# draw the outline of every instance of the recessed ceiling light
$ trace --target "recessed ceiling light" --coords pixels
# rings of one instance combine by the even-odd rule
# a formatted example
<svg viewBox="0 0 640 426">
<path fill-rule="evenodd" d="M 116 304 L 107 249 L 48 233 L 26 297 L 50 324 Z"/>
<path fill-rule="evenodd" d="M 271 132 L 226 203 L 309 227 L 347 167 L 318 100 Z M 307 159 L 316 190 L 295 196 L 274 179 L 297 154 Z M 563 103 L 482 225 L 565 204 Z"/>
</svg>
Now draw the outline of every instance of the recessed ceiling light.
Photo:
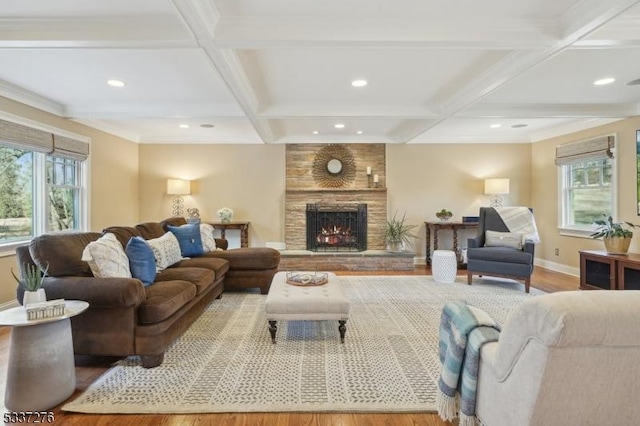
<svg viewBox="0 0 640 426">
<path fill-rule="evenodd" d="M 640 78 L 634 80 L 632 80 L 626 83 L 625 84 L 625 85 L 630 86 L 640 85 Z"/>
<path fill-rule="evenodd" d="M 126 83 L 120 80 L 109 80 L 108 79 L 107 84 L 113 87 L 124 87 Z"/>
<path fill-rule="evenodd" d="M 311 133 L 313 133 L 315 135 L 319 134 L 319 131 L 315 130 Z"/>
<path fill-rule="evenodd" d="M 341 123 L 338 123 L 333 126 L 337 129 L 341 129 L 345 127 L 345 125 Z"/>
<path fill-rule="evenodd" d="M 514 128 L 523 128 L 528 126 L 528 124 L 527 124 L 521 123 L 523 124 L 515 124 L 510 127 Z"/>
<path fill-rule="evenodd" d="M 616 78 L 609 77 L 605 78 L 599 79 L 593 82 L 593 84 L 598 86 L 611 84 L 612 83 L 616 80 L 614 79 Z"/>
<path fill-rule="evenodd" d="M 201 124 L 200 127 L 203 128 L 211 128 L 216 127 L 212 124 Z"/>
<path fill-rule="evenodd" d="M 361 134 L 363 134 L 363 131 L 362 130 L 358 130 L 356 133 L 360 135 Z"/>
<path fill-rule="evenodd" d="M 353 87 L 363 87 L 367 85 L 368 84 L 367 80 L 361 79 L 356 79 L 358 80 L 353 80 L 351 84 L 352 84 Z"/>
<path fill-rule="evenodd" d="M 500 128 L 501 126 L 501 124 L 494 124 L 490 125 L 490 128 Z"/>
<path fill-rule="evenodd" d="M 179 127 L 185 129 L 189 128 L 190 126 L 187 124 L 179 124 Z"/>
</svg>

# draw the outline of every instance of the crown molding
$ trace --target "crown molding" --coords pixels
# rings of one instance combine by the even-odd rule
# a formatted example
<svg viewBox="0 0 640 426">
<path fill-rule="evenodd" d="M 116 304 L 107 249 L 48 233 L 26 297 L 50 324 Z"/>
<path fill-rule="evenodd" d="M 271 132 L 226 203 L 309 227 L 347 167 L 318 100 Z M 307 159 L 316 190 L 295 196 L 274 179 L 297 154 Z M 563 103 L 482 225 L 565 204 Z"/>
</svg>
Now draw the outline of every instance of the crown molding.
<svg viewBox="0 0 640 426">
<path fill-rule="evenodd" d="M 38 109 L 51 113 L 58 116 L 64 116 L 65 107 L 62 104 L 23 88 L 8 82 L 0 80 L 0 95 L 13 100 Z"/>
</svg>

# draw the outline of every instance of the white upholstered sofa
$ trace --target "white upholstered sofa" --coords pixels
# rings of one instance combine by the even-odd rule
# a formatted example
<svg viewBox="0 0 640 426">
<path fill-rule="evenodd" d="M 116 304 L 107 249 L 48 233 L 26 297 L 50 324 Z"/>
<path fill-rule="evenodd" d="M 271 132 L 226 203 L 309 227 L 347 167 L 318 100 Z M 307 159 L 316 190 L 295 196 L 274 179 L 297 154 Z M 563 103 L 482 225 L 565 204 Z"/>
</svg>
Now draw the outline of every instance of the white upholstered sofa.
<svg viewBox="0 0 640 426">
<path fill-rule="evenodd" d="M 504 325 L 498 342 L 489 343 L 481 347 L 476 408 L 477 419 L 486 426 L 563 425 L 640 425 L 640 291 L 571 291 L 539 296 L 525 302 L 511 313 Z"/>
</svg>

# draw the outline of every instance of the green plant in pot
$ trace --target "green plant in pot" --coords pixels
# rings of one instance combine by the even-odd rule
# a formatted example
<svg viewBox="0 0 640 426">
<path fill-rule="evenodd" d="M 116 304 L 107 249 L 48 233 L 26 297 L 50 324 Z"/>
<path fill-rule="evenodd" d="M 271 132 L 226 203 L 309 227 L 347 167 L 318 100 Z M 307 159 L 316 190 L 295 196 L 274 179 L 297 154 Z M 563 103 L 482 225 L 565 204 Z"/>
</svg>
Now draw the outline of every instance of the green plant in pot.
<svg viewBox="0 0 640 426">
<path fill-rule="evenodd" d="M 633 233 L 630 229 L 639 226 L 629 222 L 614 222 L 611 215 L 603 214 L 604 220 L 597 220 L 593 223 L 597 225 L 596 231 L 590 235 L 593 239 L 602 238 L 607 252 L 613 254 L 622 254 L 627 253 Z"/>
<path fill-rule="evenodd" d="M 43 281 L 47 274 L 48 268 L 49 266 L 43 271 L 36 265 L 24 262 L 20 270 L 20 277 L 16 276 L 12 268 L 11 273 L 18 284 L 24 291 L 23 306 L 32 303 L 42 302 L 46 301 L 46 294 L 44 288 L 42 288 Z"/>
<path fill-rule="evenodd" d="M 401 219 L 397 219 L 397 211 L 392 218 L 387 220 L 384 232 L 383 239 L 389 251 L 394 252 L 402 252 L 405 246 L 411 244 L 411 239 L 417 238 L 412 232 L 416 227 L 416 225 L 410 225 L 406 223 L 406 212 Z"/>
</svg>

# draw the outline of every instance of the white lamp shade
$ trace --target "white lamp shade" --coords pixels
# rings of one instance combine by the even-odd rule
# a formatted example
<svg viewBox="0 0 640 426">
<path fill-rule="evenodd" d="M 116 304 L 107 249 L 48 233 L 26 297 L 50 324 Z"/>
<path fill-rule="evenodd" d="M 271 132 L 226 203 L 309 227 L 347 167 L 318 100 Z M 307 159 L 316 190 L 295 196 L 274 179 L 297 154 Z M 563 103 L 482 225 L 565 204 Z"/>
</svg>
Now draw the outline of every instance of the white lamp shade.
<svg viewBox="0 0 640 426">
<path fill-rule="evenodd" d="M 178 179 L 167 179 L 167 195 L 186 195 L 190 194 L 190 181 L 186 180 Z"/>
<path fill-rule="evenodd" d="M 509 188 L 509 179 L 493 178 L 495 179 L 484 179 L 484 194 L 494 195 L 497 194 L 509 194 L 510 189 Z"/>
</svg>

